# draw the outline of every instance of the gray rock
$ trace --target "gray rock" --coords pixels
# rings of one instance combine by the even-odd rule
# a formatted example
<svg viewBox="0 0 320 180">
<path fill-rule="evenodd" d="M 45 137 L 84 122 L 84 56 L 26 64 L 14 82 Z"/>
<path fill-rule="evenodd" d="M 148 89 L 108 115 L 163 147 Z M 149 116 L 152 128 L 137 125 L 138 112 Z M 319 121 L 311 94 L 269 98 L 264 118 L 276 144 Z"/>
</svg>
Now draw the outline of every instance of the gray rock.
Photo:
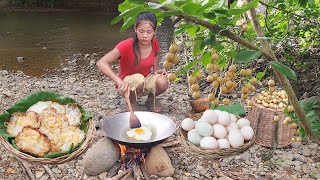
<svg viewBox="0 0 320 180">
<path fill-rule="evenodd" d="M 84 158 L 83 161 L 84 172 L 89 175 L 97 175 L 108 170 L 109 169 L 116 163 L 119 158 L 119 154 L 116 148 L 110 138 L 105 137 L 101 139 L 89 149 Z"/>
</svg>

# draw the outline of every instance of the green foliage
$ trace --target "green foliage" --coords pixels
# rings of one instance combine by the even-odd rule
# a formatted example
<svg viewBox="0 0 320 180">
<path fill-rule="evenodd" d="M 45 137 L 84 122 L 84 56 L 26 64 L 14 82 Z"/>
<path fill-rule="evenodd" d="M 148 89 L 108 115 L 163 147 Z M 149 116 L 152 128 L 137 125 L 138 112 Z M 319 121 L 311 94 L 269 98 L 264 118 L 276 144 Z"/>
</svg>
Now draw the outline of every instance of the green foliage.
<svg viewBox="0 0 320 180">
<path fill-rule="evenodd" d="M 224 111 L 226 111 L 232 114 L 237 115 L 241 117 L 244 117 L 245 115 L 244 107 L 241 105 L 239 101 L 238 101 L 236 102 L 235 102 L 229 105 L 223 105 L 215 107 L 214 107 L 212 103 L 210 105 L 210 109 Z"/>
<path fill-rule="evenodd" d="M 253 61 L 260 57 L 263 54 L 259 51 L 251 50 L 244 50 L 246 51 L 242 51 L 236 54 L 235 59 L 235 63 L 248 63 Z"/>
<path fill-rule="evenodd" d="M 272 61 L 268 63 L 270 64 L 270 65 L 279 72 L 289 78 L 293 80 L 297 80 L 297 77 L 294 71 L 287 66 L 281 63 L 281 62 L 276 61 Z"/>
</svg>

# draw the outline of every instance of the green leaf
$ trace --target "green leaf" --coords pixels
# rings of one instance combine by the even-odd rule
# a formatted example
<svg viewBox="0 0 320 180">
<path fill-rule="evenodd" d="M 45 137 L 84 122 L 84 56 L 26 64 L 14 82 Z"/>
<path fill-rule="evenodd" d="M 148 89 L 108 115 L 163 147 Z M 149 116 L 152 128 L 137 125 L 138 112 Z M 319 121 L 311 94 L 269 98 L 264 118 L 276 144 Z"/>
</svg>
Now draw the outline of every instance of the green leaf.
<svg viewBox="0 0 320 180">
<path fill-rule="evenodd" d="M 188 3 L 187 3 L 183 6 L 182 7 L 182 11 L 187 14 L 189 15 L 193 15 L 193 16 L 197 14 L 197 12 L 202 6 L 199 4 L 191 2 Z"/>
<path fill-rule="evenodd" d="M 193 51 L 193 56 L 196 56 L 201 53 L 199 52 L 202 52 L 201 45 L 203 41 L 198 39 L 197 39 L 193 47 L 192 53 Z"/>
<path fill-rule="evenodd" d="M 264 76 L 266 72 L 267 71 L 261 71 L 263 72 L 258 72 L 256 76 L 257 80 L 260 81 Z"/>
<path fill-rule="evenodd" d="M 204 13 L 203 15 L 204 17 L 209 19 L 214 20 L 216 17 L 215 13 L 211 12 L 207 13 Z"/>
<path fill-rule="evenodd" d="M 142 12 L 144 8 L 143 5 L 138 5 L 126 10 L 119 15 L 114 19 L 111 22 L 111 24 L 115 24 L 125 17 L 131 17 L 132 19 L 132 16 L 136 16 L 138 13 Z"/>
<path fill-rule="evenodd" d="M 120 32 L 123 32 L 134 24 L 135 22 L 136 17 L 131 17 L 127 19 L 126 20 L 122 26 L 120 30 Z"/>
<path fill-rule="evenodd" d="M 71 153 L 71 147 L 70 149 L 66 151 L 60 152 L 49 153 L 44 156 L 44 158 L 54 158 L 69 154 Z"/>
<path fill-rule="evenodd" d="M 211 53 L 209 51 L 205 51 L 202 56 L 202 60 L 201 58 L 202 61 L 201 61 L 204 67 L 206 67 L 206 65 L 210 63 L 212 58 L 211 57 Z"/>
<path fill-rule="evenodd" d="M 276 70 L 285 76 L 293 80 L 297 80 L 297 77 L 294 71 L 287 66 L 277 61 L 272 61 L 268 63 Z"/>
<path fill-rule="evenodd" d="M 193 67 L 195 66 L 198 61 L 196 60 L 192 60 L 194 61 L 189 62 L 185 67 L 178 71 L 177 76 L 181 76 L 180 75 L 185 73 Z"/>
<path fill-rule="evenodd" d="M 219 107 L 213 108 L 215 110 L 226 111 L 232 114 L 237 115 L 241 117 L 244 117 L 246 115 L 244 109 L 244 108 L 240 103 L 238 100 L 237 102 L 227 105 L 217 106 Z"/>
<path fill-rule="evenodd" d="M 168 0 L 160 4 L 158 3 L 148 2 L 148 5 L 153 9 L 158 9 L 162 7 L 169 5 L 167 4 L 172 4 L 173 2 L 173 0 Z"/>
<path fill-rule="evenodd" d="M 244 50 L 246 51 L 242 51 L 238 53 L 235 57 L 235 63 L 248 63 L 253 61 L 260 57 L 263 54 L 259 51 L 253 50 Z"/>
</svg>

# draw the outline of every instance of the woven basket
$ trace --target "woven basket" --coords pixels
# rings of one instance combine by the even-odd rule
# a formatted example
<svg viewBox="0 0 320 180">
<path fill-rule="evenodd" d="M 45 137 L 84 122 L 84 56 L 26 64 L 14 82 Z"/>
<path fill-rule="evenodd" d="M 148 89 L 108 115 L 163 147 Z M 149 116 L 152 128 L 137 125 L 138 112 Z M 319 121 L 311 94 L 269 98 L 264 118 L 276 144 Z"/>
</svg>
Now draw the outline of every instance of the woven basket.
<svg viewBox="0 0 320 180">
<path fill-rule="evenodd" d="M 92 145 L 94 133 L 95 130 L 94 125 L 91 119 L 87 121 L 87 125 L 88 129 L 86 134 L 86 138 L 79 148 L 77 148 L 73 153 L 54 158 L 44 158 L 34 157 L 30 155 L 20 151 L 16 149 L 7 141 L 1 136 L 0 137 L 0 141 L 5 148 L 10 152 L 16 156 L 22 159 L 32 162 L 43 164 L 58 164 L 66 162 L 71 160 L 79 156 L 85 152 Z"/>
<path fill-rule="evenodd" d="M 282 121 L 283 121 L 286 116 L 283 112 L 283 109 L 277 109 L 266 108 L 260 104 L 258 104 L 254 102 L 254 103 L 251 109 L 249 109 L 248 114 L 248 119 L 253 125 L 253 127 L 257 127 L 256 131 L 258 132 L 257 134 L 256 141 L 259 145 L 267 147 L 273 147 L 275 139 L 275 130 L 277 130 L 278 143 L 277 147 L 280 148 L 287 146 L 291 143 L 291 140 L 293 136 L 293 133 L 289 125 L 283 125 Z M 275 123 L 273 119 L 275 115 L 276 115 L 280 117 L 280 121 L 278 121 L 278 126 L 276 129 Z M 261 113 L 261 121 L 259 125 L 257 126 L 259 113 Z"/>
<path fill-rule="evenodd" d="M 187 140 L 187 131 L 183 130 L 180 126 L 179 131 L 179 133 L 178 138 L 182 146 L 186 148 L 183 148 L 190 153 L 201 157 L 206 157 L 216 159 L 228 157 L 240 154 L 247 150 L 249 148 L 255 143 L 255 139 L 256 135 L 250 140 L 251 141 L 245 142 L 245 144 L 237 148 L 219 149 L 211 149 L 203 148 L 194 145 Z M 200 115 L 195 115 L 198 116 Z"/>
</svg>

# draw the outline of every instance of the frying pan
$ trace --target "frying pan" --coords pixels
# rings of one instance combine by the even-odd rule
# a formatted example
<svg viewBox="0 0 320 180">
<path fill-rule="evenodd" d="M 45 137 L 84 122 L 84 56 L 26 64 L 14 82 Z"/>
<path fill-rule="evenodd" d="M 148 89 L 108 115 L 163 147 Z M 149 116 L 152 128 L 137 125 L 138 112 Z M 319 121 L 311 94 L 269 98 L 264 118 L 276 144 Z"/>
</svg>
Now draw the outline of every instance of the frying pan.
<svg viewBox="0 0 320 180">
<path fill-rule="evenodd" d="M 147 141 L 136 140 L 127 136 L 126 132 L 131 129 L 129 125 L 129 121 L 130 113 L 128 112 L 120 113 L 105 119 L 102 122 L 102 128 L 107 135 L 113 140 L 120 144 L 135 148 L 149 148 L 156 145 L 160 143 L 170 136 L 175 132 L 176 128 L 176 124 L 168 117 L 158 113 L 143 111 L 134 111 L 135 115 L 137 116 L 140 121 L 142 126 L 148 126 L 152 133 L 151 139 Z"/>
</svg>

